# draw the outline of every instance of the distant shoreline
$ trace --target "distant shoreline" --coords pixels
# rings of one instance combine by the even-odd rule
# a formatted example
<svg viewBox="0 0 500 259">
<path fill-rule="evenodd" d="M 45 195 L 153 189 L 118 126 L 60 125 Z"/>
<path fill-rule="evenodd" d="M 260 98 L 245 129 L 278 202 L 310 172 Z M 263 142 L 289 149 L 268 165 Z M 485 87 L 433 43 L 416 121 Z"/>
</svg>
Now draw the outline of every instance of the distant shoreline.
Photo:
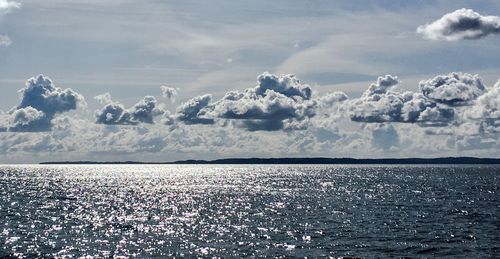
<svg viewBox="0 0 500 259">
<path fill-rule="evenodd" d="M 49 162 L 43 162 L 39 164 L 47 165 L 78 164 L 500 164 L 500 158 L 487 158 L 465 157 L 452 157 L 430 158 L 397 158 L 375 159 L 336 158 L 312 157 L 314 158 L 233 158 L 210 160 L 183 160 L 171 162 L 148 162 L 126 161 L 105 162 L 87 161 L 71 161 Z"/>
</svg>

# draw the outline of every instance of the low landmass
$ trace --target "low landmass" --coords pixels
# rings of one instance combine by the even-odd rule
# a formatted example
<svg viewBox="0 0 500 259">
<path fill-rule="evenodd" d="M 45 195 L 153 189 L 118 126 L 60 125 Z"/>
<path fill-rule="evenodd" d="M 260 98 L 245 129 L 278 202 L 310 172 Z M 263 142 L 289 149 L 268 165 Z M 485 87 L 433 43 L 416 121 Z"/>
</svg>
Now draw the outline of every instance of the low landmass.
<svg viewBox="0 0 500 259">
<path fill-rule="evenodd" d="M 487 158 L 465 157 L 453 157 L 431 158 L 395 158 L 373 159 L 340 158 L 334 158 L 314 157 L 312 158 L 233 158 L 210 160 L 183 160 L 171 162 L 144 162 L 130 161 L 108 162 L 80 161 L 43 162 L 40 164 L 500 164 L 500 158 Z"/>
</svg>

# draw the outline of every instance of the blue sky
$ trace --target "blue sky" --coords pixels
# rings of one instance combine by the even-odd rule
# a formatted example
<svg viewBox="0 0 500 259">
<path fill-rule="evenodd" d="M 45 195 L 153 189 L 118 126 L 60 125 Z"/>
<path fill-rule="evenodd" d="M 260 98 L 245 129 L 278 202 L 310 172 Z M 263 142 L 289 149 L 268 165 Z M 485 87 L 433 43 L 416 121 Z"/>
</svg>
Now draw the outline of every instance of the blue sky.
<svg viewBox="0 0 500 259">
<path fill-rule="evenodd" d="M 154 124 L 142 123 L 135 125 L 96 125 L 96 115 L 108 102 L 93 97 L 107 93 L 126 108 L 131 107 L 146 96 L 153 96 L 163 111 L 169 111 L 174 119 L 179 106 L 196 96 L 211 94 L 213 104 L 229 91 L 240 91 L 257 86 L 256 77 L 267 71 L 272 74 L 293 74 L 314 90 L 313 99 L 340 90 L 352 98 L 360 98 L 365 90 L 381 76 L 388 74 L 398 77 L 397 91 L 418 91 L 419 81 L 454 72 L 478 74 L 486 87 L 493 88 L 500 77 L 500 36 L 496 33 L 475 39 L 447 40 L 430 40 L 417 31 L 417 27 L 437 20 L 446 14 L 462 8 L 469 8 L 485 16 L 500 15 L 500 2 L 494 1 L 146 1 L 112 0 L 105 1 L 21 0 L 0 0 L 0 17 L 0 34 L 4 44 L 0 44 L 0 105 L 7 129 L 12 109 L 20 104 L 18 90 L 24 87 L 27 79 L 42 74 L 49 77 L 57 88 L 70 88 L 84 98 L 84 105 L 49 116 L 50 120 L 69 120 L 65 133 L 57 132 L 60 122 L 53 121 L 54 128 L 40 132 L 1 132 L 0 160 L 4 162 L 28 162 L 52 159 L 132 159 L 153 161 L 189 158 L 212 158 L 233 156 L 307 156 L 311 155 L 364 157 L 369 156 L 473 155 L 484 156 L 499 156 L 496 135 L 464 134 L 463 122 L 431 128 L 411 123 L 386 121 L 374 123 L 354 123 L 348 119 L 331 119 L 349 115 L 345 108 L 325 108 L 307 122 L 313 126 L 301 126 L 300 130 L 247 131 L 230 125 L 234 120 L 219 116 L 216 125 L 164 125 L 159 116 Z M 160 86 L 168 86 L 178 90 L 175 102 L 162 97 Z M 81 125 L 88 125 L 95 134 L 79 140 L 64 135 L 84 136 Z M 413 132 L 412 139 L 431 140 L 436 142 L 407 144 L 403 134 Z M 387 146 L 374 139 L 384 129 L 388 136 Z M 465 141 L 475 147 L 461 148 L 459 141 Z M 79 147 L 91 141 L 95 148 L 84 149 Z M 99 143 L 107 137 L 119 139 Z M 152 149 L 129 148 L 143 145 Z M 275 149 L 265 145 L 277 142 Z M 431 132 L 448 132 L 438 136 Z"/>
</svg>

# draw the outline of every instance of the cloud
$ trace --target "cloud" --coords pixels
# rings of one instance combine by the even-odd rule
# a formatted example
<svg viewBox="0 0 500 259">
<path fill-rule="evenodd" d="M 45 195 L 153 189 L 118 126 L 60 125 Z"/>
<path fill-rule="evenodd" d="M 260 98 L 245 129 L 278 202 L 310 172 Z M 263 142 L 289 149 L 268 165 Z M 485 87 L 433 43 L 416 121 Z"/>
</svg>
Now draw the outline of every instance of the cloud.
<svg viewBox="0 0 500 259">
<path fill-rule="evenodd" d="M 152 96 L 146 96 L 143 100 L 134 105 L 132 109 L 132 118 L 137 121 L 144 123 L 147 123 L 152 124 L 153 122 L 153 117 L 158 114 L 159 114 L 163 113 L 161 111 L 155 110 L 156 103 L 157 103 L 156 99 Z"/>
<path fill-rule="evenodd" d="M 258 76 L 257 81 L 257 86 L 240 91 L 233 91 L 226 93 L 223 98 L 204 108 L 203 113 L 211 117 L 232 120 L 234 120 L 236 126 L 244 128 L 250 131 L 256 131 L 260 130 L 269 131 L 297 128 L 297 122 L 300 122 L 315 115 L 316 101 L 311 100 L 312 90 L 310 86 L 303 84 L 292 74 L 278 76 L 266 72 Z"/>
<path fill-rule="evenodd" d="M 423 132 L 429 128 L 422 128 L 410 123 L 373 124 L 355 123 L 346 118 L 341 121 L 332 121 L 319 115 L 312 118 L 307 130 L 282 132 L 278 131 L 266 132 L 250 131 L 243 128 L 222 127 L 218 125 L 198 125 L 194 127 L 183 123 L 178 123 L 173 127 L 166 127 L 162 123 L 142 124 L 132 127 L 110 127 L 106 125 L 93 123 L 88 120 L 63 115 L 55 117 L 51 131 L 38 133 L 0 133 L 0 161 L 11 161 L 28 162 L 53 160 L 55 156 L 59 160 L 85 160 L 108 161 L 126 160 L 149 161 L 160 161 L 186 159 L 211 159 L 225 157 L 276 157 L 295 156 L 358 157 L 386 157 L 390 154 L 395 157 L 434 156 L 456 155 L 458 150 L 460 155 L 489 156 L 499 156 L 498 140 L 496 146 L 477 145 L 473 143 L 466 149 L 460 149 L 457 143 L 460 139 L 454 135 L 450 136 L 434 135 L 429 136 Z M 398 141 L 393 140 L 396 136 L 390 127 L 397 131 Z M 477 136 L 488 142 L 483 136 Z M 360 131 L 360 125 L 365 129 Z"/>
<path fill-rule="evenodd" d="M 343 92 L 333 92 L 323 95 L 317 99 L 318 104 L 322 107 L 331 107 L 343 102 L 349 99 L 349 97 Z"/>
<path fill-rule="evenodd" d="M 378 123 L 385 122 L 420 123 L 430 125 L 439 125 L 444 124 L 450 121 L 454 118 L 454 110 L 445 105 L 441 105 L 423 95 L 422 93 L 392 91 L 393 88 L 399 84 L 398 78 L 390 75 L 378 78 L 376 83 L 370 85 L 360 98 L 355 99 L 345 104 L 351 120 L 358 122 Z"/>
<path fill-rule="evenodd" d="M 178 93 L 178 89 L 173 87 L 165 86 L 161 86 L 162 96 L 167 99 L 171 101 L 173 104 L 175 101 L 176 96 L 177 98 Z"/>
<path fill-rule="evenodd" d="M 21 132 L 28 132 L 32 131 L 33 132 L 46 130 L 50 129 L 51 125 L 51 121 L 46 117 L 45 113 L 34 108 L 30 106 L 18 109 L 15 109 L 12 113 L 13 122 L 10 131 Z"/>
<path fill-rule="evenodd" d="M 78 104 L 83 104 L 84 100 L 83 96 L 68 88 L 64 90 L 55 86 L 50 78 L 40 75 L 30 79 L 26 82 L 26 87 L 18 91 L 22 94 L 21 104 L 16 108 L 18 109 L 30 106 L 47 114 L 53 114 L 60 113 L 76 109 Z"/>
<path fill-rule="evenodd" d="M 76 92 L 69 88 L 63 90 L 55 86 L 50 78 L 41 75 L 27 80 L 26 87 L 20 90 L 21 96 L 21 103 L 9 111 L 10 117 L 11 125 L 7 127 L 9 131 L 23 131 L 28 132 L 47 131 L 51 129 L 52 125 L 52 120 L 56 114 L 67 112 L 71 110 L 76 110 L 78 105 L 85 105 L 84 97 Z"/>
<path fill-rule="evenodd" d="M 313 116 L 314 112 L 312 103 L 309 105 L 288 97 L 284 95 L 270 90 L 263 96 L 256 95 L 254 91 L 236 92 L 229 92 L 220 100 L 211 105 L 209 114 L 216 117 L 228 119 L 269 120 L 283 120 L 289 118 L 303 118 L 307 116 Z"/>
<path fill-rule="evenodd" d="M 464 73 L 449 73 L 451 74 L 437 76 L 432 79 L 420 82 L 419 88 L 423 95 L 437 102 L 454 106 L 455 105 L 462 105 L 467 104 L 476 99 L 486 91 L 486 88 L 482 81 L 478 75 L 472 75 Z"/>
<path fill-rule="evenodd" d="M 177 108 L 175 116 L 177 120 L 189 125 L 194 124 L 214 124 L 215 121 L 211 118 L 203 117 L 205 112 L 204 110 L 209 104 L 212 99 L 212 96 L 208 94 L 199 96 L 193 98 L 186 102 L 182 104 Z"/>
<path fill-rule="evenodd" d="M 377 94 L 385 94 L 386 92 L 400 83 L 398 77 L 389 75 L 385 75 L 387 76 L 382 76 L 377 78 L 377 82 L 370 85 L 368 89 L 364 92 L 363 96 L 371 96 Z"/>
<path fill-rule="evenodd" d="M 279 76 L 265 72 L 257 77 L 257 86 L 240 91 L 232 91 L 228 92 L 219 100 L 212 102 L 212 95 L 205 95 L 196 97 L 184 103 L 177 108 L 177 112 L 174 116 L 176 120 L 188 124 L 213 124 L 218 120 L 223 123 L 219 125 L 226 126 L 231 125 L 251 131 L 273 131 L 285 129 L 291 130 L 302 129 L 306 129 L 308 119 L 314 116 L 318 101 L 312 99 L 312 90 L 310 86 L 303 84 L 292 74 Z M 334 102 L 334 99 L 344 100 L 347 96 L 336 93 L 339 96 L 330 96 L 321 102 Z M 170 118 L 166 118 L 167 124 L 172 125 Z"/>
<path fill-rule="evenodd" d="M 162 117 L 162 123 L 165 125 L 174 125 L 175 123 L 175 117 L 170 111 L 166 110 L 165 110 Z"/>
<path fill-rule="evenodd" d="M 152 96 L 146 96 L 132 107 L 127 109 L 120 103 L 112 101 L 109 92 L 95 97 L 94 98 L 102 103 L 107 104 L 102 109 L 96 112 L 96 123 L 110 125 L 136 125 L 140 123 L 154 124 L 154 116 L 158 115 L 164 112 L 156 108 L 157 100 Z"/>
<path fill-rule="evenodd" d="M 470 107 L 466 110 L 465 115 L 467 118 L 481 123 L 480 131 L 484 133 L 500 133 L 500 79 L 492 88 L 488 89 L 488 91 L 477 99 L 474 105 Z"/>
<path fill-rule="evenodd" d="M 162 161 L 167 157 L 172 160 L 190 158 L 213 158 L 241 156 L 289 156 L 293 155 L 326 156 L 349 156 L 366 157 L 375 154 L 378 158 L 391 154 L 395 156 L 436 155 L 453 155 L 458 151 L 462 155 L 485 155 L 498 154 L 500 121 L 500 82 L 492 87 L 479 91 L 483 85 L 479 77 L 460 73 L 451 73 L 422 81 L 417 91 L 397 92 L 400 82 L 397 77 L 389 75 L 379 77 L 359 98 L 349 98 L 341 92 L 306 94 L 312 89 L 291 75 L 269 76 L 276 82 L 290 82 L 267 87 L 258 80 L 256 86 L 238 91 L 232 91 L 215 101 L 208 95 L 197 96 L 179 106 L 175 114 L 163 110 L 154 98 L 148 96 L 129 108 L 112 100 L 110 93 L 94 97 L 105 107 L 96 114 L 104 122 L 98 123 L 63 115 L 54 116 L 71 108 L 64 93 L 70 90 L 57 89 L 46 77 L 30 79 L 22 93 L 21 105 L 4 114 L 0 113 L 0 121 L 7 117 L 6 127 L 0 127 L 0 131 L 11 131 L 0 134 L 0 160 L 10 161 L 11 156 L 22 153 L 41 153 L 45 158 L 40 160 L 52 160 L 54 152 L 63 160 L 139 160 Z M 53 89 L 42 93 L 29 90 L 32 85 Z M 460 102 L 449 102 L 456 99 L 443 97 L 460 96 Z M 109 127 L 108 125 L 136 125 L 133 127 Z"/>
<path fill-rule="evenodd" d="M 312 94 L 312 90 L 310 86 L 301 84 L 299 80 L 292 74 L 278 76 L 267 72 L 265 72 L 257 77 L 258 85 L 254 89 L 256 95 L 265 96 L 268 90 L 285 95 L 285 96 L 290 97 L 298 96 L 306 100 L 310 99 Z"/>
<path fill-rule="evenodd" d="M 15 1 L 1 0 L 0 1 L 0 20 L 3 15 L 8 13 L 14 9 L 20 8 L 21 4 Z M 12 40 L 6 35 L 4 35 L 0 34 L 0 47 L 6 47 L 12 44 Z"/>
<path fill-rule="evenodd" d="M 0 15 L 6 14 L 7 13 L 14 9 L 20 8 L 21 6 L 21 4 L 19 2 L 6 0 L 0 0 Z"/>
<path fill-rule="evenodd" d="M 399 136 L 397 132 L 393 126 L 389 124 L 380 124 L 382 125 L 377 125 L 377 126 L 372 132 L 372 143 L 374 147 L 384 150 L 389 150 L 392 148 L 398 147 L 400 145 L 400 141 Z"/>
<path fill-rule="evenodd" d="M 257 86 L 239 91 L 229 91 L 219 100 L 213 102 L 210 95 L 196 97 L 178 107 L 176 114 L 165 117 L 165 122 L 168 126 L 173 124 L 173 118 L 186 124 L 214 124 L 217 119 L 221 120 L 223 126 L 231 125 L 251 131 L 303 130 L 308 128 L 309 121 L 320 111 L 327 115 L 330 119 L 337 120 L 347 115 L 353 122 L 376 123 L 415 123 L 425 127 L 440 126 L 456 123 L 459 115 L 455 108 L 472 105 L 477 98 L 487 91 L 479 76 L 465 73 L 452 73 L 421 81 L 418 92 L 407 91 L 398 93 L 395 89 L 400 82 L 396 76 L 388 75 L 379 77 L 376 82 L 370 85 L 360 98 L 350 99 L 344 92 L 333 92 L 312 98 L 312 89 L 309 85 L 303 84 L 293 75 L 275 75 L 265 72 L 257 77 Z"/>
<path fill-rule="evenodd" d="M 100 103 L 104 105 L 108 104 L 113 103 L 113 101 L 109 92 L 106 92 L 106 93 L 95 96 L 94 95 L 94 99 L 98 101 Z"/>
<path fill-rule="evenodd" d="M 468 150 L 489 149 L 498 149 L 500 146 L 498 140 L 485 138 L 484 136 L 458 136 L 456 139 L 456 148 L 460 151 Z"/>
<path fill-rule="evenodd" d="M 245 129 L 249 131 L 276 131 L 281 130 L 285 128 L 285 123 L 281 120 L 259 120 L 245 119 L 247 120 L 243 120 L 236 123 L 237 126 Z"/>
<path fill-rule="evenodd" d="M 1 35 L 0 33 L 0 47 L 4 46 L 8 46 L 12 44 L 12 40 L 7 36 L 5 35 Z"/>
<path fill-rule="evenodd" d="M 463 8 L 447 14 L 432 23 L 420 26 L 417 28 L 417 32 L 423 35 L 423 37 L 432 40 L 443 40 L 452 41 L 468 39 L 479 39 L 488 35 L 500 33 L 500 16 L 483 16 L 472 10 Z"/>
</svg>

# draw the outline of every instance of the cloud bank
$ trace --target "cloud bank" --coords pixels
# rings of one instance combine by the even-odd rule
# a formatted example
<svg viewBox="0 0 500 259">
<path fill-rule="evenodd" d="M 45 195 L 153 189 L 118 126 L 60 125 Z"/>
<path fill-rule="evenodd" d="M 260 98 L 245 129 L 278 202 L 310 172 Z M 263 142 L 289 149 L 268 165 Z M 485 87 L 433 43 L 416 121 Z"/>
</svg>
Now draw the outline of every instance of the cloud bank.
<svg viewBox="0 0 500 259">
<path fill-rule="evenodd" d="M 427 127 L 442 127 L 447 125 L 463 123 L 463 107 L 469 107 L 475 105 L 478 98 L 488 91 L 486 87 L 479 76 L 465 73 L 451 73 L 420 81 L 417 92 L 409 91 L 402 92 L 395 90 L 401 81 L 395 76 L 389 75 L 379 77 L 375 83 L 371 84 L 359 98 L 349 98 L 344 92 L 333 92 L 324 94 L 320 96 L 313 96 L 312 88 L 308 85 L 302 83 L 293 75 L 276 75 L 265 72 L 257 77 L 257 86 L 240 91 L 229 91 L 219 100 L 212 102 L 211 95 L 198 96 L 179 106 L 175 115 L 175 119 L 188 125 L 201 124 L 213 124 L 217 121 L 221 121 L 220 126 L 228 126 L 232 125 L 250 131 L 271 131 L 307 129 L 311 121 L 320 111 L 332 118 L 338 118 L 347 117 L 354 122 L 371 123 L 403 123 L 416 124 Z"/>
<path fill-rule="evenodd" d="M 94 97 L 105 106 L 96 112 L 95 124 L 83 117 L 58 115 L 76 109 L 84 100 L 82 96 L 70 89 L 56 88 L 51 80 L 42 75 L 29 79 L 21 92 L 21 103 L 6 113 L 0 113 L 0 119 L 7 117 L 6 122 L 0 124 L 0 156 L 5 157 L 10 153 L 23 152 L 61 152 L 69 155 L 84 152 L 95 155 L 94 159 L 101 159 L 103 154 L 131 155 L 130 159 L 138 160 L 135 155 L 144 154 L 146 158 L 155 154 L 170 154 L 172 159 L 229 156 L 273 156 L 286 155 L 365 156 L 379 152 L 383 156 L 410 156 L 416 154 L 475 154 L 480 151 L 497 152 L 500 145 L 500 81 L 492 87 L 486 87 L 479 76 L 465 73 L 450 73 L 421 81 L 415 91 L 397 91 L 401 82 L 398 77 L 390 75 L 380 76 L 374 83 L 370 84 L 360 97 L 349 97 L 341 92 L 318 94 L 309 85 L 301 83 L 294 75 L 276 75 L 264 73 L 258 77 L 256 86 L 237 91 L 230 91 L 215 102 L 210 94 L 194 97 L 179 105 L 174 114 L 162 109 L 163 105 L 154 96 L 147 96 L 129 108 L 118 102 L 113 101 L 109 93 Z M 134 127 L 108 127 L 108 125 L 134 125 Z"/>
<path fill-rule="evenodd" d="M 439 40 L 454 41 L 468 39 L 479 39 L 492 34 L 500 34 L 500 16 L 484 16 L 470 9 L 463 8 L 447 14 L 434 22 L 417 27 L 417 32 L 423 35 L 424 38 L 432 40 Z"/>
<path fill-rule="evenodd" d="M 161 115 L 162 124 L 173 125 L 179 122 L 188 125 L 211 125 L 219 121 L 218 127 L 234 126 L 250 131 L 270 131 L 306 129 L 314 117 L 320 112 L 333 119 L 348 118 L 353 122 L 372 123 L 406 123 L 429 127 L 463 123 L 467 120 L 479 121 L 490 126 L 498 124 L 498 83 L 490 89 L 486 87 L 479 76 L 465 73 L 453 73 L 437 76 L 419 83 L 417 92 L 408 91 L 402 92 L 396 90 L 401 81 L 395 76 L 389 75 L 378 77 L 377 81 L 369 86 L 359 98 L 349 98 L 344 92 L 334 92 L 313 96 L 313 90 L 309 85 L 303 84 L 293 75 L 276 75 L 265 72 L 257 77 L 257 86 L 242 90 L 227 92 L 221 99 L 214 101 L 210 94 L 195 97 L 179 105 L 174 115 L 163 109 L 164 104 L 159 104 L 154 96 L 147 96 L 130 108 L 126 108 L 123 104 L 113 101 L 109 93 L 93 97 L 106 106 L 96 112 L 96 124 L 123 125 L 154 124 L 154 118 Z M 78 104 L 85 104 L 84 97 L 70 89 L 57 88 L 48 77 L 41 75 L 28 80 L 25 88 L 21 89 L 21 103 L 8 112 L 10 124 L 1 128 L 5 131 L 50 131 L 55 115 L 76 109 Z M 175 95 L 175 89 L 164 87 L 162 91 L 171 97 Z"/>
</svg>

